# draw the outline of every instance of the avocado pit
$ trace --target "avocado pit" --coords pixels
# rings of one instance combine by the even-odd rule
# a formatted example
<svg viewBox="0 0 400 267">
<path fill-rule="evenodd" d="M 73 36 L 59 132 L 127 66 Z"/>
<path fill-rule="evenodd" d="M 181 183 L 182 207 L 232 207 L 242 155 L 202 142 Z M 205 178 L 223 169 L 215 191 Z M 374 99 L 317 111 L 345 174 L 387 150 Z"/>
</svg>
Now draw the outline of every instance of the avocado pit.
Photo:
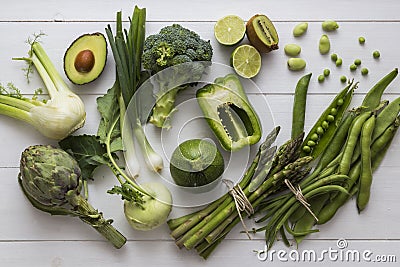
<svg viewBox="0 0 400 267">
<path fill-rule="evenodd" d="M 76 70 L 79 72 L 84 73 L 90 72 L 93 68 L 95 64 L 95 59 L 94 55 L 92 51 L 88 49 L 87 49 L 78 53 L 75 59 L 74 65 Z"/>
</svg>

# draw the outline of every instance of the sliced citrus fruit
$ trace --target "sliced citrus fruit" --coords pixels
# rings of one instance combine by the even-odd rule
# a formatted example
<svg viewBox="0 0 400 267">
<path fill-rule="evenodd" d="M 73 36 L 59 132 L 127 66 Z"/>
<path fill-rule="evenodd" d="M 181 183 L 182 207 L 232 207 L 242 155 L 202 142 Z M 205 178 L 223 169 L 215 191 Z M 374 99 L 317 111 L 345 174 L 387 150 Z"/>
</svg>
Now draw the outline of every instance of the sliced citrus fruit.
<svg viewBox="0 0 400 267">
<path fill-rule="evenodd" d="M 231 58 L 231 65 L 239 75 L 245 78 L 251 78 L 257 75 L 261 68 L 261 56 L 257 49 L 250 45 L 245 44 L 237 47 L 232 53 Z"/>
<path fill-rule="evenodd" d="M 246 27 L 244 21 L 239 17 L 235 15 L 229 15 L 222 18 L 217 21 L 214 27 L 214 33 L 215 37 L 220 44 L 231 46 L 237 44 L 245 37 Z"/>
</svg>

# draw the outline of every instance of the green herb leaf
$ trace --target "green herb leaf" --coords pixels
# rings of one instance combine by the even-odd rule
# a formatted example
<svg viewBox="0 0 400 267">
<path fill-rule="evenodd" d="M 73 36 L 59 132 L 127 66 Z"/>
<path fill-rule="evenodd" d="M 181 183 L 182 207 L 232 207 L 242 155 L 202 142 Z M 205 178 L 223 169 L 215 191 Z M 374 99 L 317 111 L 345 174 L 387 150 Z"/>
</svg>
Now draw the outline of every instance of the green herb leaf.
<svg viewBox="0 0 400 267">
<path fill-rule="evenodd" d="M 97 134 L 100 138 L 100 142 L 104 144 L 106 143 L 107 136 L 114 122 L 118 119 L 119 115 L 119 107 L 118 103 L 119 87 L 118 82 L 115 82 L 112 88 L 109 89 L 105 95 L 97 98 L 97 108 L 101 116 L 101 118 Z M 119 123 L 114 128 L 111 135 L 111 141 L 121 137 L 120 126 L 119 128 Z M 122 149 L 122 142 L 120 148 Z"/>
<path fill-rule="evenodd" d="M 77 161 L 80 167 L 82 172 L 82 176 L 84 180 L 92 179 L 94 170 L 99 166 L 109 164 L 109 160 L 106 156 L 106 150 L 105 146 L 101 143 L 97 137 L 93 135 L 82 135 L 78 136 L 70 136 L 59 142 L 60 147 L 66 151 L 74 157 Z"/>
<path fill-rule="evenodd" d="M 141 193 L 134 189 L 132 187 L 127 181 L 120 186 L 115 186 L 111 189 L 106 192 L 110 194 L 115 194 L 120 195 L 122 200 L 133 201 L 138 205 L 141 206 L 144 202 L 142 198 L 143 195 Z"/>
</svg>

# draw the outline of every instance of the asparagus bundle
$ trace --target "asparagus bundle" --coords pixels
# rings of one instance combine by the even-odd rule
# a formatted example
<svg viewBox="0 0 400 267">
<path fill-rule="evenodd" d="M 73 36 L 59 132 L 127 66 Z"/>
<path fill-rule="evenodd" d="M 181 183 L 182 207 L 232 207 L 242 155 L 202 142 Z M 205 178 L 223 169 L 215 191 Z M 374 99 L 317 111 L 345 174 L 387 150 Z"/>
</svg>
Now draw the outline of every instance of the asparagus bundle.
<svg viewBox="0 0 400 267">
<path fill-rule="evenodd" d="M 265 141 L 261 144 L 257 154 L 242 179 L 237 185 L 242 191 L 253 208 L 256 208 L 261 203 L 270 195 L 279 191 L 286 189 L 285 179 L 291 181 L 291 183 L 296 184 L 308 174 L 311 169 L 307 166 L 313 158 L 308 156 L 299 158 L 299 149 L 303 139 L 304 134 L 288 141 L 279 148 L 275 155 L 273 155 L 274 147 L 271 147 L 275 140 L 280 128 L 278 126 L 268 135 Z M 171 235 L 175 240 L 176 244 L 179 248 L 196 249 L 200 256 L 206 259 L 236 224 L 240 222 L 242 216 L 249 216 L 243 211 L 238 212 L 234 199 L 229 192 L 203 209 L 194 213 L 178 218 L 169 220 L 168 224 L 171 231 Z"/>
</svg>

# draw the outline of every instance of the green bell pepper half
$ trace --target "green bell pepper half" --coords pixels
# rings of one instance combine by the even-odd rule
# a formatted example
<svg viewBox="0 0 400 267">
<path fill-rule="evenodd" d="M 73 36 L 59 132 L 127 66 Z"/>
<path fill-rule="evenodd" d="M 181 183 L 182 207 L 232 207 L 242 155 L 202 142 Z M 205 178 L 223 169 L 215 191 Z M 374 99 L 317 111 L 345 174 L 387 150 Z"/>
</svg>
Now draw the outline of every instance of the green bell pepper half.
<svg viewBox="0 0 400 267">
<path fill-rule="evenodd" d="M 203 113 L 208 124 L 224 149 L 228 151 L 236 151 L 248 145 L 252 145 L 258 142 L 261 137 L 261 125 L 258 116 L 254 110 L 248 99 L 238 76 L 234 74 L 229 74 L 223 77 L 216 78 L 213 84 L 208 84 L 197 91 L 196 95 L 198 103 Z"/>
</svg>

